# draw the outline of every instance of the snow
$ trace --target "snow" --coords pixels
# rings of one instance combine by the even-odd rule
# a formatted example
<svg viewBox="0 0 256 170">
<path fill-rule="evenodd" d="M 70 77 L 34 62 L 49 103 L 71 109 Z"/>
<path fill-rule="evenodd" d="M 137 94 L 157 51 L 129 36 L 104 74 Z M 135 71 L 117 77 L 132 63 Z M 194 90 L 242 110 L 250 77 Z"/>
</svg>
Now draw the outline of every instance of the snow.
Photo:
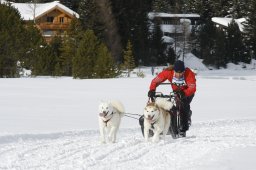
<svg viewBox="0 0 256 170">
<path fill-rule="evenodd" d="M 172 43 L 174 43 L 174 39 L 168 36 L 163 36 L 162 39 L 164 43 L 174 44 Z"/>
<path fill-rule="evenodd" d="M 186 55 L 185 53 L 184 60 L 185 66 L 190 68 L 194 70 L 208 70 L 208 69 L 202 62 L 203 60 L 198 58 L 194 55 L 191 53 L 187 53 Z M 182 57 L 178 58 L 181 60 L 182 60 Z"/>
<path fill-rule="evenodd" d="M 213 16 L 212 21 L 220 25 L 222 25 L 226 27 L 228 27 L 228 26 L 231 22 L 233 18 L 216 17 L 215 17 L 214 18 Z M 238 19 L 234 19 L 235 21 L 238 25 L 241 32 L 242 32 L 244 31 L 244 27 L 243 23 L 247 20 L 244 18 L 240 18 Z"/>
<path fill-rule="evenodd" d="M 163 17 L 174 18 L 200 18 L 200 15 L 198 14 L 172 14 L 168 13 L 154 12 L 150 12 L 149 11 L 148 16 L 149 19 L 153 19 L 154 17 L 158 17 L 165 18 Z"/>
<path fill-rule="evenodd" d="M 22 19 L 23 18 L 25 20 L 33 20 L 34 18 L 33 13 L 34 15 L 34 8 L 35 10 L 35 18 L 37 18 L 46 13 L 54 9 L 55 8 L 59 8 L 65 11 L 69 14 L 73 16 L 74 14 L 78 19 L 79 17 L 79 15 L 74 11 L 63 5 L 57 1 L 52 1 L 54 2 L 44 3 L 12 3 L 12 6 L 17 9 L 20 13 Z"/>
<path fill-rule="evenodd" d="M 107 100 L 116 99 L 121 101 L 124 105 L 127 113 L 141 114 L 148 99 L 147 92 L 152 79 L 151 68 L 139 68 L 147 77 L 139 78 L 134 75 L 130 78 L 76 80 L 69 77 L 54 78 L 50 77 L 25 78 L 13 79 L 0 79 L 0 116 L 0 170 L 33 170 L 37 169 L 44 170 L 54 170 L 87 169 L 91 170 L 110 169 L 134 169 L 138 170 L 151 169 L 168 169 L 175 170 L 179 169 L 200 170 L 226 170 L 255 169 L 254 161 L 256 154 L 256 108 L 255 101 L 256 69 L 233 69 L 209 70 L 197 59 L 189 55 L 185 61 L 186 66 L 193 66 L 198 68 L 197 81 L 197 91 L 191 105 L 193 111 L 192 120 L 192 125 L 185 138 L 173 139 L 169 136 L 158 143 L 145 142 L 141 134 L 138 120 L 126 117 L 122 119 L 120 130 L 117 136 L 117 142 L 113 144 L 100 144 L 97 116 L 98 105 L 101 100 Z M 172 89 L 167 85 L 159 86 L 158 90 L 167 93 Z"/>
</svg>

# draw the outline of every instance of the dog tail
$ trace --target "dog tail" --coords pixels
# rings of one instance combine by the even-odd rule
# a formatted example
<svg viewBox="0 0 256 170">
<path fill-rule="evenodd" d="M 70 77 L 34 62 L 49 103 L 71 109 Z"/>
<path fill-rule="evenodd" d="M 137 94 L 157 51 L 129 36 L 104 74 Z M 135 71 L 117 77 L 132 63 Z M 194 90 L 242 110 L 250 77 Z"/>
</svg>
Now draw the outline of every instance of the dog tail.
<svg viewBox="0 0 256 170">
<path fill-rule="evenodd" d="M 170 101 L 169 102 L 167 98 L 165 98 L 157 97 L 155 102 L 157 106 L 163 109 L 168 111 L 172 109 L 170 108 L 172 108 L 174 104 Z"/>
<path fill-rule="evenodd" d="M 125 111 L 123 104 L 119 101 L 114 100 L 112 101 L 111 102 L 112 106 L 117 109 L 117 110 L 120 114 L 124 115 Z"/>
</svg>

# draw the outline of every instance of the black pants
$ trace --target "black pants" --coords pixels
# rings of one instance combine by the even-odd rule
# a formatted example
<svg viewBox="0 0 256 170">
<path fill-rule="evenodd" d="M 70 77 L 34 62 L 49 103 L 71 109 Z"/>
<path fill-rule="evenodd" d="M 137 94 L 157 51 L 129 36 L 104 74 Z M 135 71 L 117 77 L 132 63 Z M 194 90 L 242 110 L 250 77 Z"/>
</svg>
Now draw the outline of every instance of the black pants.
<svg viewBox="0 0 256 170">
<path fill-rule="evenodd" d="M 194 96 L 194 93 L 193 95 L 186 97 L 182 100 L 182 104 L 181 113 L 182 111 L 181 117 L 181 121 L 182 127 L 181 131 L 186 131 L 190 128 L 189 127 L 188 121 L 191 115 L 190 114 L 190 104 Z"/>
</svg>

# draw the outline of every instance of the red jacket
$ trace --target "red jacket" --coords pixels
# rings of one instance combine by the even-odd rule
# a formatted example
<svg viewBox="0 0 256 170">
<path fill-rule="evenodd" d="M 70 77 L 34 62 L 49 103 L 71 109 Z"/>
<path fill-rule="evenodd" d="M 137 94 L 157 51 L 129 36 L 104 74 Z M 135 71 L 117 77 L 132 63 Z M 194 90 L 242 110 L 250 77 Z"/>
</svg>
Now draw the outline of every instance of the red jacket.
<svg viewBox="0 0 256 170">
<path fill-rule="evenodd" d="M 181 87 L 181 89 L 185 94 L 185 96 L 189 96 L 193 95 L 196 91 L 196 83 L 195 74 L 188 68 L 185 69 L 184 77 L 186 84 L 186 85 Z M 150 85 L 150 90 L 156 90 L 156 87 L 161 83 L 168 79 L 171 83 L 174 75 L 174 70 L 164 70 L 156 76 L 152 81 Z M 178 87 L 176 85 L 172 85 L 172 87 L 173 91 L 179 90 L 178 89 Z"/>
</svg>

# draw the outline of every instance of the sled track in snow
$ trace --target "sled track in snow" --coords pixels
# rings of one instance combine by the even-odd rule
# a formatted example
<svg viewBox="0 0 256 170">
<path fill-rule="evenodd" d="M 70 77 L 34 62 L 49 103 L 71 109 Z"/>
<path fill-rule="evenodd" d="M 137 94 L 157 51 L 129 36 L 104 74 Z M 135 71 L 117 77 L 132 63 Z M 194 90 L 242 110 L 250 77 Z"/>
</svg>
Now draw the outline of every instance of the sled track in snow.
<svg viewBox="0 0 256 170">
<path fill-rule="evenodd" d="M 98 130 L 91 130 L 44 134 L 30 134 L 8 135 L 0 136 L 0 170 L 6 170 L 13 169 L 24 170 L 47 169 L 51 170 L 64 169 L 114 169 L 127 169 L 131 168 L 136 169 L 192 169 L 200 164 L 206 157 L 213 158 L 220 153 L 228 149 L 242 147 L 256 147 L 256 120 L 245 119 L 243 120 L 226 120 L 210 122 L 194 123 L 188 133 L 186 138 L 172 140 L 171 136 L 167 136 L 165 141 L 162 140 L 158 143 L 146 143 L 142 137 L 141 132 L 139 128 L 124 129 L 120 129 L 117 137 L 118 141 L 114 144 L 99 144 L 99 134 Z"/>
</svg>

